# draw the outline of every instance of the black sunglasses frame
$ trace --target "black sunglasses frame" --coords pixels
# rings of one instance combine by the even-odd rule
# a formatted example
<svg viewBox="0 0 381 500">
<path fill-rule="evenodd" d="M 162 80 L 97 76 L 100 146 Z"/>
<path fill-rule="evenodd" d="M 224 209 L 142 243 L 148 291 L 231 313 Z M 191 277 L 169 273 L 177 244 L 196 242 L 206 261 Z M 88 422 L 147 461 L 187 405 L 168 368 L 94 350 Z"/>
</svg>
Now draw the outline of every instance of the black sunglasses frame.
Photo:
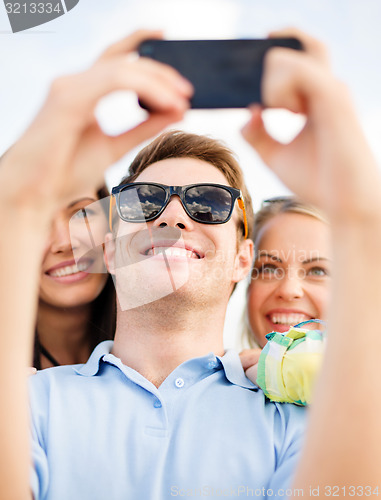
<svg viewBox="0 0 381 500">
<path fill-rule="evenodd" d="M 277 203 L 285 203 L 295 199 L 294 195 L 286 195 L 282 196 L 278 196 L 263 200 L 260 208 L 261 209 L 266 206 Z"/>
<path fill-rule="evenodd" d="M 172 196 L 177 195 L 180 199 L 182 206 L 189 217 L 196 222 L 204 224 L 223 224 L 229 221 L 233 212 L 236 200 L 239 200 L 239 207 L 244 211 L 245 234 L 245 238 L 247 230 L 246 216 L 243 197 L 240 190 L 229 186 L 211 183 L 199 183 L 182 186 L 169 186 L 157 183 L 147 182 L 135 182 L 113 187 L 111 194 L 115 198 L 117 211 L 120 218 L 125 222 L 140 223 L 151 221 L 160 216 L 167 206 Z M 184 196 L 190 188 L 204 186 L 217 187 L 229 192 L 232 198 L 231 206 L 228 217 L 223 221 L 209 221 L 199 220 L 190 213 L 184 201 Z M 143 185 L 161 187 L 165 192 L 165 199 L 162 208 L 152 217 L 136 220 L 130 220 L 122 216 L 120 208 L 120 195 L 126 188 L 133 187 Z"/>
</svg>

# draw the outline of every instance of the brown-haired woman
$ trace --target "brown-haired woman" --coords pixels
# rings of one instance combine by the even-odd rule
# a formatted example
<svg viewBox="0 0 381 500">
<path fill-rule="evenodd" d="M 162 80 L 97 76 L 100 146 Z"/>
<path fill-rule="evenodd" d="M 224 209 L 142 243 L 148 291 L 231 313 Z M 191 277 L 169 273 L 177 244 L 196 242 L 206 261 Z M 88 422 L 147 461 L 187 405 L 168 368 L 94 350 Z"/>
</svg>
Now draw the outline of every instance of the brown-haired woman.
<svg viewBox="0 0 381 500">
<path fill-rule="evenodd" d="M 98 191 L 86 190 L 56 213 L 42 261 L 39 291 L 39 302 L 35 335 L 33 366 L 38 369 L 44 369 L 53 366 L 86 362 L 92 351 L 99 342 L 113 339 L 115 328 L 115 290 L 111 275 L 104 272 L 102 246 L 89 254 L 78 262 L 73 252 L 86 252 L 86 231 L 83 231 L 84 223 L 90 224 L 93 237 L 98 241 L 103 241 L 103 237 L 107 230 L 107 218 L 102 209 L 104 204 L 90 205 L 99 200 L 106 199 L 109 194 L 105 186 Z"/>
</svg>

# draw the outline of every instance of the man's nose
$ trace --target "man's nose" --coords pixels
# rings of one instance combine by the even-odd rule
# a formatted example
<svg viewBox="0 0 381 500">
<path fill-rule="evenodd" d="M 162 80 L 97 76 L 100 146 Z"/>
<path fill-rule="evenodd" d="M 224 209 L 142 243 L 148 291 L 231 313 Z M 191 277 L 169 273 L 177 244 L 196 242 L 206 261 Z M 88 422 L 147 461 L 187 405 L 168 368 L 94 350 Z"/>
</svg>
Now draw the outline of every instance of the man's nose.
<svg viewBox="0 0 381 500">
<path fill-rule="evenodd" d="M 191 218 L 186 213 L 179 197 L 174 194 L 165 209 L 158 218 L 153 221 L 154 227 L 176 227 L 183 230 L 189 230 L 193 229 L 194 224 Z"/>
</svg>

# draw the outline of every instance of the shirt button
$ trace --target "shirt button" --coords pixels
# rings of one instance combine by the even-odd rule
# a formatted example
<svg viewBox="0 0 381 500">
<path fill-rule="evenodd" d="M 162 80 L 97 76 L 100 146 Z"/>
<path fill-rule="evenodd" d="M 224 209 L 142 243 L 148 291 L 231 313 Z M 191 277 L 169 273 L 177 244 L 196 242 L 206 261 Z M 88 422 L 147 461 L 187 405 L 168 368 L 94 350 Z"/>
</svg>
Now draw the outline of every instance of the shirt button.
<svg viewBox="0 0 381 500">
<path fill-rule="evenodd" d="M 185 382 L 184 381 L 182 378 L 177 378 L 175 381 L 175 385 L 177 388 L 181 388 L 183 387 Z"/>
<path fill-rule="evenodd" d="M 157 399 L 157 401 L 156 399 L 153 405 L 155 408 L 161 408 L 162 406 L 162 402 L 161 404 L 160 400 Z"/>
<path fill-rule="evenodd" d="M 216 368 L 217 364 L 217 362 L 215 361 L 209 361 L 207 365 L 208 370 L 209 369 L 213 369 Z"/>
</svg>

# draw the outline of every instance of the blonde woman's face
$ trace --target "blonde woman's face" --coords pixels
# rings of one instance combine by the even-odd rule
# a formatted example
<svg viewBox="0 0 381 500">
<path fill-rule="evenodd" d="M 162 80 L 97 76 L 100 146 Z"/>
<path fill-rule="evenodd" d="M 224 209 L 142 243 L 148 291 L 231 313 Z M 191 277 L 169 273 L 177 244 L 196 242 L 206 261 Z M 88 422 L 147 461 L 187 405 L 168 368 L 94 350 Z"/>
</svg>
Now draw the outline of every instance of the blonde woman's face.
<svg viewBox="0 0 381 500">
<path fill-rule="evenodd" d="M 295 213 L 282 213 L 271 218 L 259 232 L 256 243 L 256 256 L 252 278 L 248 291 L 248 318 L 254 339 L 262 348 L 267 341 L 265 335 L 272 331 L 285 332 L 293 325 L 312 318 L 325 319 L 330 293 L 332 255 L 328 225 L 312 216 Z"/>
</svg>

